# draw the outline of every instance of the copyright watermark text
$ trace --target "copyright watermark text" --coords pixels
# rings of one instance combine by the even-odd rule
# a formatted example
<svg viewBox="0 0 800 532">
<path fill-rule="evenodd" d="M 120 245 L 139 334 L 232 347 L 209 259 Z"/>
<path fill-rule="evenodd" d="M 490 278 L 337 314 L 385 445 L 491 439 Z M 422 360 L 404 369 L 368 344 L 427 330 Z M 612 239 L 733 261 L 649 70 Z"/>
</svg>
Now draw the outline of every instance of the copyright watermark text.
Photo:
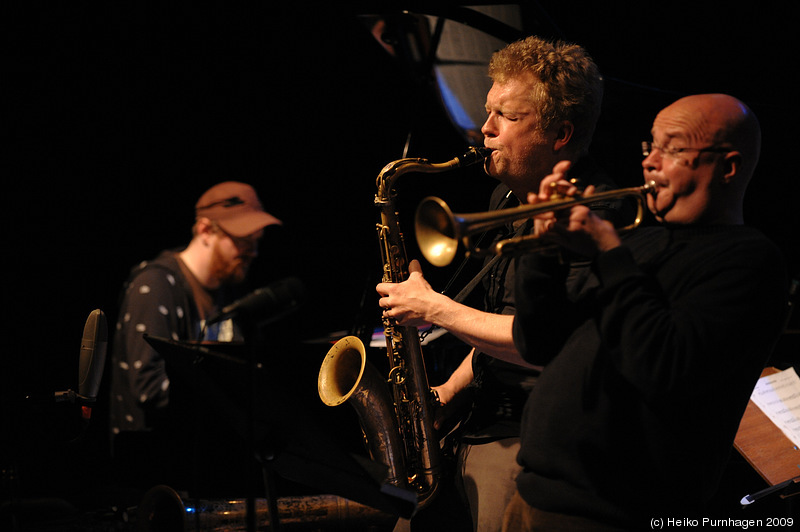
<svg viewBox="0 0 800 532">
<path fill-rule="evenodd" d="M 664 530 L 676 528 L 719 528 L 747 530 L 766 527 L 783 528 L 791 529 L 794 525 L 793 518 L 780 517 L 772 518 L 745 519 L 731 518 L 682 518 L 668 517 L 666 518 L 652 518 L 650 521 L 650 526 L 652 530 Z"/>
</svg>

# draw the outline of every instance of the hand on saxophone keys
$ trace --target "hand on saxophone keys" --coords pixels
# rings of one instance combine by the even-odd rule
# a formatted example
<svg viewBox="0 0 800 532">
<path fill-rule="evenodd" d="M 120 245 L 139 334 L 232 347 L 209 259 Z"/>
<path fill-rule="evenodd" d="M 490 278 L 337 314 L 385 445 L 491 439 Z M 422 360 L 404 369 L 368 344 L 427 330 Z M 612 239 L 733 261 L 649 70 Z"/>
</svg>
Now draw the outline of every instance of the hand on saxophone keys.
<svg viewBox="0 0 800 532">
<path fill-rule="evenodd" d="M 422 328 L 431 325 L 429 315 L 435 312 L 437 300 L 445 297 L 435 291 L 424 277 L 419 260 L 410 260 L 408 278 L 401 283 L 393 283 L 381 282 L 376 287 L 376 291 L 382 296 L 379 300 L 379 306 L 383 309 L 382 316 L 391 319 L 401 326 L 405 326 Z"/>
</svg>

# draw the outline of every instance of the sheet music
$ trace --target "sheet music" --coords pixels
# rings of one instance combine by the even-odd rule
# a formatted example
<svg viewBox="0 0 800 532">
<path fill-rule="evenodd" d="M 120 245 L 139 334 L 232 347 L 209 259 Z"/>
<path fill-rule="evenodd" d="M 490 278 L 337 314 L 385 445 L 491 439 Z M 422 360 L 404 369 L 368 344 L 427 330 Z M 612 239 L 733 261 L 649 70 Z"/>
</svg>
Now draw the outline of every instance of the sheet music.
<svg viewBox="0 0 800 532">
<path fill-rule="evenodd" d="M 775 374 L 763 377 L 758 380 L 751 397 L 753 401 L 786 436 L 796 447 L 800 447 L 800 379 L 794 369 L 793 367 Z"/>
</svg>

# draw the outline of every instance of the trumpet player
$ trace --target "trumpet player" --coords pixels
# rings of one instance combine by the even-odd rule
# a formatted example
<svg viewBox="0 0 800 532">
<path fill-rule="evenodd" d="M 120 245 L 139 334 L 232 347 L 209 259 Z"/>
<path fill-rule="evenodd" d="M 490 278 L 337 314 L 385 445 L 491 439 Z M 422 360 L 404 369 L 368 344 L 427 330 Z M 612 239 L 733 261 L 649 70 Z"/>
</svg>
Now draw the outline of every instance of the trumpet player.
<svg viewBox="0 0 800 532">
<path fill-rule="evenodd" d="M 659 112 L 652 124 L 652 140 L 643 144 L 644 181 L 655 183 L 656 193 L 646 200 L 660 227 L 641 228 L 622 236 L 583 205 L 543 218 L 547 239 L 591 260 L 572 281 L 567 281 L 567 265 L 546 253 L 530 253 L 519 259 L 513 337 L 518 350 L 528 362 L 545 366 L 526 404 L 522 425 L 518 489 L 506 513 L 504 530 L 642 530 L 661 517 L 736 517 L 726 512 L 738 508 L 715 505 L 713 499 L 748 399 L 781 329 L 786 305 L 786 273 L 780 250 L 760 232 L 744 225 L 743 198 L 760 154 L 760 126 L 753 112 L 738 99 L 721 93 L 683 97 Z M 570 163 L 559 163 L 528 202 L 543 202 L 550 182 L 563 182 Z"/>
<path fill-rule="evenodd" d="M 405 326 L 420 326 L 432 323 L 450 332 L 472 348 L 448 381 L 434 388 L 445 412 L 466 400 L 467 408 L 459 413 L 470 420 L 462 425 L 454 442 L 458 460 L 456 485 L 469 507 L 466 530 L 499 531 L 504 508 L 515 490 L 514 479 L 519 469 L 515 459 L 519 446 L 519 422 L 522 406 L 538 375 L 538 369 L 522 360 L 513 344 L 512 325 L 514 310 L 514 261 L 504 258 L 494 263 L 482 281 L 485 292 L 483 309 L 472 308 L 433 290 L 423 276 L 419 262 L 411 261 L 408 279 L 401 283 L 383 283 L 376 285 L 384 315 Z M 612 185 L 586 155 L 601 108 L 603 85 L 600 71 L 584 49 L 577 45 L 531 37 L 511 44 L 493 55 L 489 68 L 493 84 L 486 98 L 487 117 L 482 129 L 485 146 L 493 150 L 485 165 L 486 172 L 500 182 L 491 197 L 491 209 L 510 207 L 526 202 L 528 193 L 538 191 L 540 183 L 559 160 L 574 162 L 573 175 L 583 183 L 608 188 Z M 411 523 L 413 529 L 464 529 L 459 505 L 447 506 L 449 492 L 442 494 L 430 508 L 419 513 Z M 505 227 L 495 237 L 500 240 L 519 230 L 529 234 L 531 227 Z M 597 207 L 613 214 L 608 205 Z M 444 518 L 445 522 L 430 523 L 435 518 Z"/>
</svg>

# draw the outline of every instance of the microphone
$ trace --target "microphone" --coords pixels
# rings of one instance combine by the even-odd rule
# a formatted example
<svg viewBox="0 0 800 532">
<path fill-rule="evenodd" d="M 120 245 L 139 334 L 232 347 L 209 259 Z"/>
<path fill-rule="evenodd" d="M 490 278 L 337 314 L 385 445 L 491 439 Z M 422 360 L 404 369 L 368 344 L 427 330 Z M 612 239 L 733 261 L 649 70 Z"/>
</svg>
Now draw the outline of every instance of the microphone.
<svg viewBox="0 0 800 532">
<path fill-rule="evenodd" d="M 243 320 L 257 318 L 261 324 L 276 319 L 299 307 L 305 295 L 305 287 L 297 277 L 288 277 L 258 289 L 231 304 L 226 306 L 218 313 L 207 320 L 206 327 L 229 318 L 234 318 Z"/>
<path fill-rule="evenodd" d="M 91 406 L 96 400 L 102 377 L 106 358 L 107 342 L 108 335 L 105 314 L 97 308 L 89 314 L 84 328 L 80 351 L 77 398 L 82 402 L 81 409 L 81 417 L 86 423 L 90 420 L 92 411 Z"/>
<path fill-rule="evenodd" d="M 105 363 L 108 335 L 106 319 L 104 313 L 97 308 L 89 314 L 84 328 L 80 351 L 78 383 L 78 395 L 83 401 L 94 402 L 98 393 Z"/>
<path fill-rule="evenodd" d="M 64 391 L 55 392 L 54 398 L 57 403 L 66 402 L 79 404 L 81 408 L 81 417 L 87 423 L 91 417 L 91 405 L 96 401 L 105 365 L 108 335 L 106 319 L 104 314 L 99 308 L 90 313 L 84 327 L 80 350 L 78 378 L 78 393 L 71 389 Z"/>
</svg>

